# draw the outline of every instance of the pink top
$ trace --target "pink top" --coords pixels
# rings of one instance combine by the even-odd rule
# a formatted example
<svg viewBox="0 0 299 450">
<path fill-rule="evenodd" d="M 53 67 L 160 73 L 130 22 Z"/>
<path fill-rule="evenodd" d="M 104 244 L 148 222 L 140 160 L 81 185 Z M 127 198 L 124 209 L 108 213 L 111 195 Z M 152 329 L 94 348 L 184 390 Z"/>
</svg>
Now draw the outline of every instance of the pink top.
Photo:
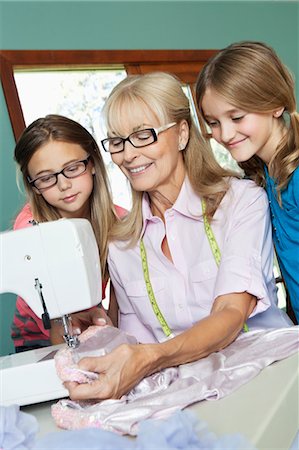
<svg viewBox="0 0 299 450">
<path fill-rule="evenodd" d="M 252 316 L 264 311 L 277 301 L 273 273 L 273 253 L 270 222 L 266 192 L 248 180 L 232 179 L 230 189 L 223 199 L 215 215 L 211 226 L 221 252 L 221 262 L 218 268 L 211 250 L 201 217 L 202 213 L 201 200 L 194 192 L 187 178 L 174 205 L 165 212 L 165 225 L 160 218 L 152 215 L 147 194 L 143 197 L 143 239 L 147 254 L 150 279 L 158 305 L 172 332 L 178 334 L 191 327 L 198 321 L 209 314 L 214 301 L 218 296 L 230 293 L 247 291 L 257 297 L 258 302 Z M 108 262 L 111 280 L 114 286 L 120 310 L 120 328 L 135 335 L 141 343 L 164 341 L 165 337 L 160 324 L 154 313 L 147 292 L 141 262 L 139 245 L 133 248 L 125 249 L 125 242 L 114 242 L 109 245 Z M 166 233 L 173 264 L 168 260 L 161 250 L 161 243 Z M 280 325 L 285 327 L 288 322 L 283 318 Z M 281 311 L 273 305 L 274 310 Z"/>
</svg>

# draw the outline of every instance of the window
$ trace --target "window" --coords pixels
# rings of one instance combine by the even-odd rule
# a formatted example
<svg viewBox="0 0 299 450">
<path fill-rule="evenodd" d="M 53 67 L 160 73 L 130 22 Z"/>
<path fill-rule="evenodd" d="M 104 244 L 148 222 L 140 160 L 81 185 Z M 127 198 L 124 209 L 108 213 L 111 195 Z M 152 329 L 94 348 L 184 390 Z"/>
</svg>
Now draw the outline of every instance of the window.
<svg viewBox="0 0 299 450">
<path fill-rule="evenodd" d="M 45 70 L 62 69 L 66 70 L 75 69 L 101 69 L 109 67 L 122 66 L 128 74 L 145 73 L 158 70 L 170 72 L 176 75 L 185 83 L 191 86 L 195 83 L 198 73 L 209 58 L 216 53 L 216 50 L 107 50 L 34 50 L 16 51 L 2 50 L 0 53 L 0 72 L 1 80 L 15 137 L 17 139 L 25 127 L 24 115 L 22 109 L 14 77 L 14 71 L 28 69 L 32 70 L 41 69 Z"/>
</svg>

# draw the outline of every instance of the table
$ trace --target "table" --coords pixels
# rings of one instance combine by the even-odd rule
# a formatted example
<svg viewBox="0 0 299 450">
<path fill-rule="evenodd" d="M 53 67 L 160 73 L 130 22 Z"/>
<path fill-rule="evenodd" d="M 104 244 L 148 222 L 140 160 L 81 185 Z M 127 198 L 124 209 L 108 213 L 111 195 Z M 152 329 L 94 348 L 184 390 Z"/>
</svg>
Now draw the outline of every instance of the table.
<svg viewBox="0 0 299 450">
<path fill-rule="evenodd" d="M 219 435 L 227 433 L 233 434 L 238 432 L 242 434 L 254 445 L 260 450 L 288 450 L 292 443 L 299 428 L 299 353 L 284 360 L 274 363 L 266 368 L 253 379 L 225 398 L 215 401 L 203 401 L 188 407 L 201 419 L 208 423 L 209 429 Z M 20 408 L 26 412 L 33 414 L 38 420 L 40 427 L 40 437 L 48 432 L 59 430 L 54 423 L 50 411 L 51 404 L 57 401 L 50 401 Z"/>
</svg>

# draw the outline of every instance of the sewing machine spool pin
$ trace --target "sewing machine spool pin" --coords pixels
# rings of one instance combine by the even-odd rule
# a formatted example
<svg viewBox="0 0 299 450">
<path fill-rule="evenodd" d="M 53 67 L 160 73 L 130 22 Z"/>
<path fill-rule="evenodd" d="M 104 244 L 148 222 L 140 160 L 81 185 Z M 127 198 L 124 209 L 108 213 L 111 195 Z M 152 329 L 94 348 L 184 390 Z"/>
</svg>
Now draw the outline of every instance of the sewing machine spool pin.
<svg viewBox="0 0 299 450">
<path fill-rule="evenodd" d="M 44 312 L 41 317 L 43 322 L 44 328 L 48 330 L 51 329 L 51 323 L 50 319 L 44 299 L 42 291 L 42 285 L 37 277 L 36 279 L 35 277 L 35 288 L 37 291 L 39 295 Z"/>
</svg>

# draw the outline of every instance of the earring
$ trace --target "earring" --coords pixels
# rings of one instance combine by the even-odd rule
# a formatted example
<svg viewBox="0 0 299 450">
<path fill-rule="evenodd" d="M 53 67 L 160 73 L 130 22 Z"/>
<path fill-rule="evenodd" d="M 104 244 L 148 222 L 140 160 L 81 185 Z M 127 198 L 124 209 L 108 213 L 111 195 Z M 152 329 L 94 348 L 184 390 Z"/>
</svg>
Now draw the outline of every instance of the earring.
<svg viewBox="0 0 299 450">
<path fill-rule="evenodd" d="M 179 144 L 179 151 L 183 151 L 185 148 L 186 147 L 182 144 Z"/>
</svg>

